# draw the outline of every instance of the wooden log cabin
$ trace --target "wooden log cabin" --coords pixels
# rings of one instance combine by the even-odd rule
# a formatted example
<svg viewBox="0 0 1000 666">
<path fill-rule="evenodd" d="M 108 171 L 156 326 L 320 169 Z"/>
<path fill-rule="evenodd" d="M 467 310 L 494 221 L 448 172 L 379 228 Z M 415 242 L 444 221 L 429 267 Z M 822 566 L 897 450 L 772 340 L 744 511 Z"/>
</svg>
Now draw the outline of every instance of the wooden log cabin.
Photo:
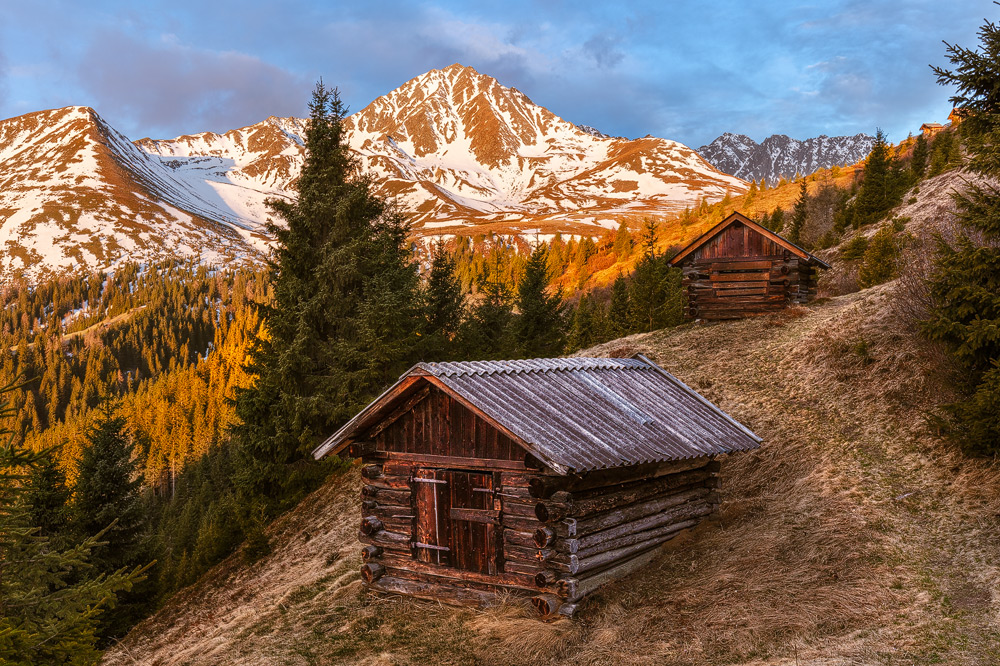
<svg viewBox="0 0 1000 666">
<path fill-rule="evenodd" d="M 739 213 L 733 213 L 670 259 L 670 265 L 683 269 L 683 286 L 687 293 L 686 318 L 711 320 L 734 319 L 774 312 L 793 304 L 806 302 L 816 295 L 817 268 L 829 269 L 829 265 L 791 242 Z"/>
<path fill-rule="evenodd" d="M 363 460 L 360 529 L 362 576 L 371 589 L 461 604 L 488 604 L 500 589 L 530 596 L 543 616 L 572 615 L 579 601 L 606 582 L 629 573 L 651 559 L 657 547 L 710 514 L 718 503 L 716 455 L 757 448 L 761 439 L 644 356 L 625 359 L 578 358 L 418 364 L 313 452 L 316 458 L 345 451 Z"/>
</svg>

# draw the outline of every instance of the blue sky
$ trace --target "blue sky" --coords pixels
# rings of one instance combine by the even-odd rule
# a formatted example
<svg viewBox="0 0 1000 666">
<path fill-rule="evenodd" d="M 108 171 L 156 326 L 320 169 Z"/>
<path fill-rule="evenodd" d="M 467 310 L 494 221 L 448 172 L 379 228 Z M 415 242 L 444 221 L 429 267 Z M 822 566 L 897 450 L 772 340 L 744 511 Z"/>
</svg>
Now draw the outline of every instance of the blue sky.
<svg viewBox="0 0 1000 666">
<path fill-rule="evenodd" d="M 533 1 L 525 0 L 426 3 L 373 0 L 366 2 L 213 2 L 76 2 L 0 0 L 0 117 L 74 104 L 91 106 L 130 138 L 165 137 L 208 130 L 221 131 L 254 123 L 270 115 L 304 115 L 310 89 L 319 77 L 338 87 L 353 111 L 427 70 L 461 62 L 517 88 L 562 117 L 618 136 L 664 136 L 697 147 L 726 131 L 744 133 L 759 141 L 776 132 L 800 138 L 884 130 L 896 141 L 925 122 L 946 120 L 950 91 L 938 86 L 927 64 L 945 64 L 943 40 L 973 47 L 983 18 L 1000 19 L 1000 9 L 989 0 L 829 0 L 816 2 L 667 0 L 644 2 Z"/>
</svg>

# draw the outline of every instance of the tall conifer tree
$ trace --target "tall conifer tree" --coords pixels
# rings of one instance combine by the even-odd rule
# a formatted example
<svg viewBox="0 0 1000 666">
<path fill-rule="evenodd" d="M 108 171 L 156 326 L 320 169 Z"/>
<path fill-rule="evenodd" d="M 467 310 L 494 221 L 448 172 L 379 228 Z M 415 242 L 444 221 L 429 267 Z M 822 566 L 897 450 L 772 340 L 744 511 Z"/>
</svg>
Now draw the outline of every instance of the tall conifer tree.
<svg viewBox="0 0 1000 666">
<path fill-rule="evenodd" d="M 630 310 L 628 281 L 620 272 L 612 286 L 612 292 L 608 312 L 608 322 L 609 332 L 615 336 L 622 336 L 630 333 L 630 321 L 629 316 Z"/>
<path fill-rule="evenodd" d="M 143 555 L 142 531 L 146 518 L 141 496 L 141 465 L 128 434 L 124 418 L 104 411 L 89 430 L 77 467 L 77 477 L 74 489 L 75 508 L 80 527 L 88 536 L 104 531 L 109 545 L 100 552 L 97 561 L 104 571 L 109 572 L 125 566 L 139 565 Z"/>
<path fill-rule="evenodd" d="M 89 431 L 77 467 L 77 478 L 74 490 L 76 522 L 87 536 L 102 534 L 106 545 L 95 553 L 93 560 L 98 574 L 108 575 L 120 570 L 141 567 L 150 560 L 146 534 L 147 516 L 141 494 L 141 462 L 137 456 L 130 437 L 126 431 L 126 420 L 107 411 L 101 413 Z M 149 600 L 136 595 L 148 592 L 145 585 L 134 594 L 125 594 L 119 605 L 101 618 L 101 633 L 106 638 L 121 636 L 141 617 L 149 605 Z"/>
<path fill-rule="evenodd" d="M 558 356 L 564 350 L 566 338 L 566 325 L 561 289 L 551 294 L 547 293 L 549 281 L 547 250 L 547 245 L 540 244 L 533 250 L 519 284 L 516 305 L 518 313 L 514 323 L 514 334 L 519 355 L 525 358 Z"/>
<path fill-rule="evenodd" d="M 480 287 L 480 299 L 470 308 L 462 325 L 459 337 L 459 347 L 465 359 L 472 360 L 491 360 L 504 359 L 514 355 L 516 345 L 513 338 L 514 298 L 500 271 L 499 265 L 494 265 L 484 279 Z"/>
<path fill-rule="evenodd" d="M 420 343 L 421 357 L 425 360 L 445 360 L 454 356 L 456 351 L 454 342 L 465 314 L 465 299 L 457 273 L 454 258 L 441 241 L 434 246 L 430 272 L 423 295 L 424 324 Z"/>
<path fill-rule="evenodd" d="M 71 540 L 71 515 L 70 503 L 71 492 L 66 483 L 66 476 L 59 466 L 53 451 L 45 451 L 40 453 L 34 465 L 31 466 L 26 486 L 24 499 L 30 524 L 39 528 L 39 535 L 47 538 L 54 544 L 65 545 Z"/>
<path fill-rule="evenodd" d="M 418 278 L 407 239 L 408 227 L 401 215 L 372 191 L 371 178 L 359 172 L 359 164 L 347 146 L 344 121 L 347 111 L 336 90 L 319 83 L 313 92 L 306 136 L 306 158 L 297 184 L 298 198 L 293 202 L 271 200 L 268 206 L 286 224 L 270 226 L 278 241 L 269 269 L 274 295 L 273 302 L 262 307 L 265 335 L 253 352 L 250 369 L 257 377 L 253 386 L 236 394 L 236 412 L 242 423 L 234 428 L 239 454 L 238 485 L 246 497 L 267 497 L 272 504 L 292 500 L 314 484 L 320 473 L 307 459 L 310 450 L 363 406 L 413 360 L 418 320 L 417 298 Z"/>
<path fill-rule="evenodd" d="M 790 229 L 788 233 L 788 238 L 792 243 L 799 244 L 801 241 L 801 232 L 804 226 L 808 216 L 808 210 L 809 198 L 806 179 L 802 178 L 800 182 L 800 195 L 794 206 L 790 224 Z"/>
<path fill-rule="evenodd" d="M 902 173 L 892 156 L 884 132 L 878 127 L 876 134 L 875 142 L 871 151 L 865 162 L 864 177 L 853 206 L 853 223 L 855 228 L 875 222 L 883 218 L 899 201 L 905 188 L 905 183 L 902 177 Z"/>
<path fill-rule="evenodd" d="M 993 455 L 1000 454 L 1000 190 L 994 184 L 969 184 L 964 193 L 955 194 L 959 220 L 966 230 L 952 244 L 939 237 L 935 271 L 931 278 L 931 292 L 937 302 L 925 327 L 929 335 L 950 345 L 956 357 L 968 370 L 967 398 L 947 407 L 953 418 L 958 441 L 968 450 Z M 957 87 L 951 102 L 964 111 L 965 119 L 961 126 L 972 156 L 969 169 L 989 177 L 1000 178 L 1000 82 L 1000 27 L 987 20 L 979 31 L 982 51 L 947 44 L 948 57 L 955 70 L 933 67 L 940 83 Z"/>
<path fill-rule="evenodd" d="M 628 300 L 630 311 L 629 319 L 631 332 L 647 332 L 679 324 L 683 316 L 683 296 L 681 288 L 681 270 L 670 267 L 665 257 L 656 253 L 657 227 L 656 221 L 650 218 L 645 220 L 643 238 L 644 257 L 638 262 L 628 284 Z"/>
<path fill-rule="evenodd" d="M 92 575 L 91 556 L 99 547 L 103 534 L 92 536 L 70 546 L 60 545 L 41 534 L 38 526 L 31 524 L 32 507 L 27 500 L 29 478 L 42 458 L 52 452 L 33 453 L 15 445 L 9 429 L 1 428 L 0 445 L 0 663 L 13 666 L 55 666 L 92 664 L 98 659 L 97 642 L 97 623 L 103 611 L 114 605 L 117 595 L 130 589 L 143 576 L 144 568 Z M 15 415 L 8 398 L 14 386 L 0 387 L 0 419 L 6 421 Z"/>
<path fill-rule="evenodd" d="M 929 151 L 927 142 L 925 136 L 921 133 L 915 140 L 910 166 L 914 178 L 918 180 L 922 178 L 926 171 Z"/>
</svg>

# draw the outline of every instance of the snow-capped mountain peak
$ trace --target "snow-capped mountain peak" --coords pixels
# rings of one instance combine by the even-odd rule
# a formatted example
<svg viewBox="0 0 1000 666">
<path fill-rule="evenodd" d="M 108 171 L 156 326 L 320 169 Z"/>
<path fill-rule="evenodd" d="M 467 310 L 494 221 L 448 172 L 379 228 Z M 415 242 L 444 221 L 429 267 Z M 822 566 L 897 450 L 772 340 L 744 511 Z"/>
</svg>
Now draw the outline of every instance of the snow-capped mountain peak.
<svg viewBox="0 0 1000 666">
<path fill-rule="evenodd" d="M 418 237 L 486 230 L 517 234 L 524 229 L 594 235 L 629 214 L 671 214 L 704 198 L 712 200 L 746 189 L 745 182 L 716 170 L 691 149 L 673 141 L 650 137 L 630 141 L 582 128 L 537 105 L 523 93 L 473 69 L 456 64 L 415 77 L 345 120 L 349 144 L 383 196 L 392 197 L 411 219 Z M 143 139 L 131 142 L 87 107 L 69 107 L 0 121 L 0 242 L 5 250 L 0 260 L 0 272 L 32 275 L 81 268 L 105 268 L 125 259 L 150 260 L 167 256 L 198 257 L 208 262 L 256 260 L 267 250 L 268 199 L 295 197 L 294 184 L 303 163 L 306 119 L 272 117 L 250 126 L 222 133 L 206 132 L 165 140 Z"/>
</svg>

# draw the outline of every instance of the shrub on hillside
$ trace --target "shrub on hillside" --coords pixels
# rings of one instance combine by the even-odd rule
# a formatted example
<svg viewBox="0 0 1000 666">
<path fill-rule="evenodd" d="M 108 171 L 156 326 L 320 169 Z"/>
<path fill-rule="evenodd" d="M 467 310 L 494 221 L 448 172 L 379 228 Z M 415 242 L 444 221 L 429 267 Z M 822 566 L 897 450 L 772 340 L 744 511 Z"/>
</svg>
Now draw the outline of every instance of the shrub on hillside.
<svg viewBox="0 0 1000 666">
<path fill-rule="evenodd" d="M 885 225 L 874 234 L 867 244 L 858 272 L 858 284 L 863 288 L 871 287 L 888 281 L 898 276 L 901 254 L 905 241 L 901 235 L 902 221 L 896 220 L 891 224 Z"/>
<path fill-rule="evenodd" d="M 994 360 L 992 369 L 984 374 L 969 398 L 946 406 L 945 409 L 953 418 L 954 423 L 953 430 L 956 439 L 967 453 L 990 455 L 1000 455 L 1000 360 Z"/>
<path fill-rule="evenodd" d="M 864 235 L 859 233 L 841 248 L 840 257 L 843 260 L 858 260 L 863 258 L 869 244 L 869 239 Z"/>
</svg>

